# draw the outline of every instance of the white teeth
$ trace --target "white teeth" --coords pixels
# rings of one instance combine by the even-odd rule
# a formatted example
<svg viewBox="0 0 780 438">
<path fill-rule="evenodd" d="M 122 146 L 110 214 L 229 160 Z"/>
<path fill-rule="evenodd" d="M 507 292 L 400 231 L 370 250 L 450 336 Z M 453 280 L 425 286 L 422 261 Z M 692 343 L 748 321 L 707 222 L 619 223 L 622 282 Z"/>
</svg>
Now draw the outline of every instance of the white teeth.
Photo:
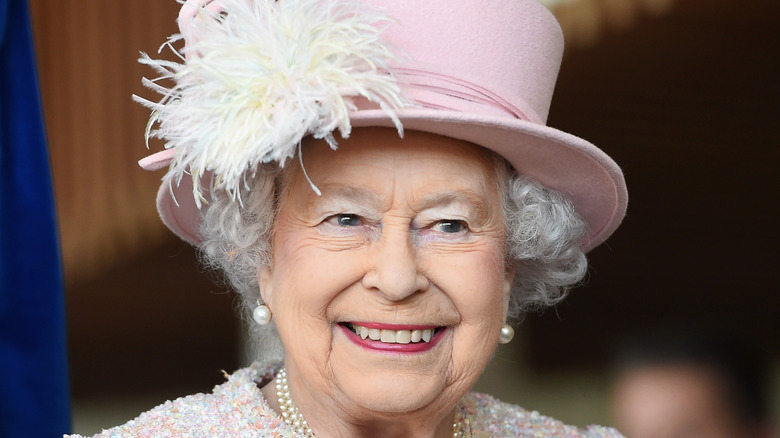
<svg viewBox="0 0 780 438">
<path fill-rule="evenodd" d="M 381 330 L 381 342 L 386 343 L 396 343 L 396 331 L 394 330 Z"/>
<path fill-rule="evenodd" d="M 403 344 L 423 342 L 430 342 L 434 333 L 434 329 L 396 330 L 392 330 L 369 328 L 355 324 L 350 324 L 352 330 L 363 339 L 369 339 L 386 343 L 399 343 Z"/>
</svg>

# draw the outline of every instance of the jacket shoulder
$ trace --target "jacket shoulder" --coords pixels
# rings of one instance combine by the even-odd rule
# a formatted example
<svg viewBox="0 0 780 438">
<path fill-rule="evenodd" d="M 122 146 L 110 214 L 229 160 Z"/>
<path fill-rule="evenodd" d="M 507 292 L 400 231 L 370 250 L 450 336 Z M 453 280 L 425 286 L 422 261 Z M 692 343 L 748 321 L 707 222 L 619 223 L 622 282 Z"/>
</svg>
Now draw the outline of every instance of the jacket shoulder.
<svg viewBox="0 0 780 438">
<path fill-rule="evenodd" d="M 462 407 L 465 411 L 466 418 L 470 418 L 472 435 L 476 437 L 529 437 L 550 436 L 570 438 L 625 438 L 615 429 L 599 426 L 588 426 L 584 428 L 568 425 L 551 417 L 545 416 L 535 411 L 528 411 L 516 405 L 503 402 L 489 395 L 477 393 L 469 393 L 463 400 Z"/>
</svg>

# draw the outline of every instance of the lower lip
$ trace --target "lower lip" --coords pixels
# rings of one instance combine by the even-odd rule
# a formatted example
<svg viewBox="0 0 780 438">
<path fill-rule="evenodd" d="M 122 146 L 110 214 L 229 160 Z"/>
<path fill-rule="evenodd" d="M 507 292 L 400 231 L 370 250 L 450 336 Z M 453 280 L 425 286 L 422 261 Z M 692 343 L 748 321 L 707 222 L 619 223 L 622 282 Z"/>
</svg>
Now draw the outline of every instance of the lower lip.
<svg viewBox="0 0 780 438">
<path fill-rule="evenodd" d="M 427 352 L 434 348 L 443 337 L 444 333 L 449 329 L 445 328 L 439 329 L 434 335 L 429 342 L 407 343 L 409 344 L 395 343 L 384 343 L 379 341 L 375 341 L 368 338 L 364 339 L 343 325 L 337 325 L 345 334 L 348 339 L 357 345 L 365 349 L 379 352 L 402 353 L 409 354 Z"/>
</svg>

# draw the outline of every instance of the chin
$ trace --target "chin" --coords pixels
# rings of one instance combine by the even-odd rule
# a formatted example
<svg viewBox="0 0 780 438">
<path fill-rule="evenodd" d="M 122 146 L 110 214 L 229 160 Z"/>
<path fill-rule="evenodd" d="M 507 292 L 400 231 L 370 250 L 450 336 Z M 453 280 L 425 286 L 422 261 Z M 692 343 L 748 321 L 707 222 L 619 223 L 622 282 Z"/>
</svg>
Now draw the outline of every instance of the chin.
<svg viewBox="0 0 780 438">
<path fill-rule="evenodd" d="M 366 376 L 355 378 L 350 376 L 349 380 L 341 389 L 356 405 L 368 410 L 389 414 L 396 414 L 414 412 L 432 405 L 437 405 L 436 401 L 442 397 L 446 389 L 444 378 L 425 376 L 415 373 L 405 373 L 393 372 L 383 376 Z"/>
<path fill-rule="evenodd" d="M 343 394 L 349 402 L 364 409 L 388 414 L 413 412 L 431 406 L 437 406 L 437 400 L 449 399 L 445 394 L 451 390 L 448 386 L 452 356 L 452 344 L 451 333 L 443 333 L 433 349 L 424 352 L 410 353 L 371 350 L 355 343 L 340 331 L 335 337 L 329 365 L 337 392 Z"/>
</svg>

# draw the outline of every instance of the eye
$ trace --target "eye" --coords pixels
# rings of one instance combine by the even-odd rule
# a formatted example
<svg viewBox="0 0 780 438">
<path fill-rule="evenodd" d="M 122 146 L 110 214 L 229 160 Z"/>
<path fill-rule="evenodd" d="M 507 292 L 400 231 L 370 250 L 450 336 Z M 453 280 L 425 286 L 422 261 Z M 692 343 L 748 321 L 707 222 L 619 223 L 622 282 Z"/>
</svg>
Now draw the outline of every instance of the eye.
<svg viewBox="0 0 780 438">
<path fill-rule="evenodd" d="M 442 220 L 435 224 L 434 228 L 435 228 L 444 233 L 453 234 L 461 232 L 468 228 L 464 221 L 458 220 Z"/>
<path fill-rule="evenodd" d="M 355 214 L 338 214 L 331 217 L 327 220 L 335 225 L 346 227 L 353 227 L 361 225 L 361 217 Z"/>
<path fill-rule="evenodd" d="M 360 239 L 361 242 L 366 240 L 375 238 L 378 234 L 379 229 L 376 223 L 362 215 L 351 213 L 339 213 L 325 217 L 317 226 L 318 231 L 324 235 L 333 236 L 340 238 L 347 238 Z"/>
</svg>

